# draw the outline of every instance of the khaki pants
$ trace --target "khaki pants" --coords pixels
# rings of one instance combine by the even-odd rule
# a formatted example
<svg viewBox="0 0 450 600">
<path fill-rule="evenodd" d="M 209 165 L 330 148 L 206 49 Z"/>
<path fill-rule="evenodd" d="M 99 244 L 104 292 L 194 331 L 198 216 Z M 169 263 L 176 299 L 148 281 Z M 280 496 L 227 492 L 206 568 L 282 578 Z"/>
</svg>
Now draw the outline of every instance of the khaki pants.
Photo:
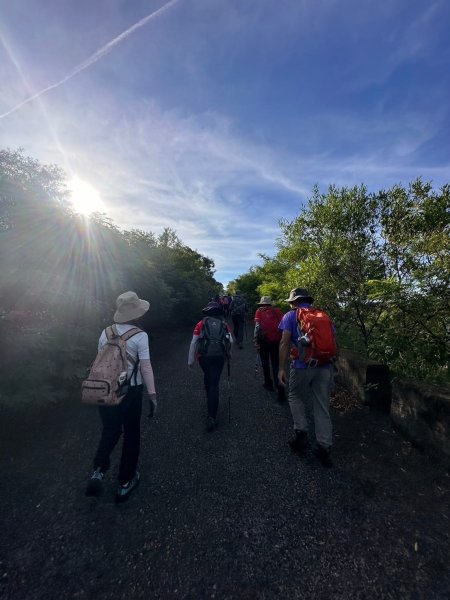
<svg viewBox="0 0 450 600">
<path fill-rule="evenodd" d="M 333 376 L 333 372 L 332 368 L 324 367 L 301 369 L 296 369 L 291 364 L 289 384 L 289 394 L 288 399 L 294 423 L 294 429 L 298 431 L 308 431 L 308 425 L 305 412 L 305 404 L 311 402 L 313 411 L 316 437 L 318 443 L 326 448 L 330 448 L 332 444 L 332 427 L 330 415 L 330 395 Z"/>
</svg>

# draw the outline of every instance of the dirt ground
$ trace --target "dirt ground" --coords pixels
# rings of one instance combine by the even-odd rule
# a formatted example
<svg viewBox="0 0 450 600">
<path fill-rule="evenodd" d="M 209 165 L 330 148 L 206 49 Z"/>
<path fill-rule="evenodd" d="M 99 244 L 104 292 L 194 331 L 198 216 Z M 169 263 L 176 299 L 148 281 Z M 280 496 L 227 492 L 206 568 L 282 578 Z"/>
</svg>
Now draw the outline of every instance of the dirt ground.
<svg viewBox="0 0 450 600">
<path fill-rule="evenodd" d="M 446 465 L 421 453 L 392 429 L 388 416 L 370 410 L 338 387 L 333 402 L 334 468 L 328 471 L 316 462 L 310 450 L 304 460 L 291 453 L 287 443 L 293 433 L 289 405 L 276 402 L 276 395 L 265 391 L 250 342 L 234 352 L 230 385 L 224 372 L 222 380 L 219 429 L 209 434 L 205 430 L 206 407 L 200 369 L 190 373 L 186 366 L 190 329 L 175 334 L 151 336 L 150 342 L 159 400 L 159 414 L 151 420 L 142 415 L 141 484 L 126 504 L 116 505 L 113 500 L 119 450 L 115 451 L 102 498 L 86 498 L 84 492 L 100 431 L 96 410 L 80 404 L 78 398 L 41 407 L 0 407 L 1 489 L 0 596 L 6 600 L 99 599 L 324 599 L 376 599 L 447 600 L 450 596 L 450 480 Z"/>
</svg>

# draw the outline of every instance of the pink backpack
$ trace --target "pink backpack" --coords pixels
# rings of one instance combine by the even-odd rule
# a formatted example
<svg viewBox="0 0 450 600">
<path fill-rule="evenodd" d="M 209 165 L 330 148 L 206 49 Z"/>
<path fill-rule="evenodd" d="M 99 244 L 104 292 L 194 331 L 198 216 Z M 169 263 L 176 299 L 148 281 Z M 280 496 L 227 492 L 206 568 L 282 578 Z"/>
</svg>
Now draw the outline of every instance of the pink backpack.
<svg viewBox="0 0 450 600">
<path fill-rule="evenodd" d="M 107 342 L 98 353 L 91 367 L 88 378 L 82 382 L 82 403 L 104 406 L 115 406 L 119 404 L 127 393 L 131 379 L 136 374 L 139 361 L 128 354 L 126 350 L 126 341 L 143 330 L 134 328 L 119 336 L 116 326 L 112 325 L 105 330 Z M 128 361 L 133 365 L 133 371 L 130 378 L 127 377 Z"/>
</svg>

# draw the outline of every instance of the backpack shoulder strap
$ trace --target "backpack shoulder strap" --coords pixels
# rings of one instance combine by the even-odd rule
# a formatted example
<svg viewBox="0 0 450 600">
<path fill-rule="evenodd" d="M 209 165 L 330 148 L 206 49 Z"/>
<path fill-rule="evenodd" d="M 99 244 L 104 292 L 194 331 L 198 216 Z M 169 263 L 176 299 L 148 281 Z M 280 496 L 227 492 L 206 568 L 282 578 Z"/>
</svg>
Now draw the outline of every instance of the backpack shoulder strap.
<svg viewBox="0 0 450 600">
<path fill-rule="evenodd" d="M 127 342 L 131 337 L 143 331 L 139 328 L 135 327 L 135 328 L 129 330 L 120 336 L 123 341 Z M 137 366 L 139 362 L 139 357 L 135 358 L 128 352 L 126 352 L 127 359 L 133 366 L 133 371 L 132 375 L 136 373 L 137 369 Z M 130 379 L 131 381 L 131 376 Z"/>
<path fill-rule="evenodd" d="M 129 330 L 120 336 L 122 340 L 126 342 L 127 341 L 132 337 L 137 334 L 143 331 L 142 329 L 136 327 L 134 328 Z"/>
<path fill-rule="evenodd" d="M 117 337 L 118 335 L 117 329 L 115 328 L 115 324 L 112 325 L 105 328 L 105 333 L 108 341 L 110 341 L 113 337 Z"/>
</svg>

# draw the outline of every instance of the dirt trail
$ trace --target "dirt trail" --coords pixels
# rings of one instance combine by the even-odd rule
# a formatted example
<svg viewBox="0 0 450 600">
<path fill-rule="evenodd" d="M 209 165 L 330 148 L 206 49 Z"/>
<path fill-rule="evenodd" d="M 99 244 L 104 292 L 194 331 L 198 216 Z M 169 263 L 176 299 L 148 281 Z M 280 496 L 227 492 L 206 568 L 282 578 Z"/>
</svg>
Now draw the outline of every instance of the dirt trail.
<svg viewBox="0 0 450 600">
<path fill-rule="evenodd" d="M 228 423 L 227 382 L 223 376 L 219 429 L 205 433 L 205 402 L 200 369 L 190 373 L 185 366 L 191 330 L 150 339 L 160 407 L 157 418 L 142 421 L 141 486 L 125 505 L 114 505 L 116 454 L 101 499 L 86 498 L 83 493 L 100 431 L 96 411 L 73 403 L 20 414 L 1 409 L 1 497 L 2 533 L 0 545 L 0 597 L 13 600 L 118 599 L 346 599 L 447 599 L 450 595 L 450 484 L 446 468 L 420 453 L 391 430 L 388 417 L 357 405 L 345 412 L 333 411 L 335 468 L 326 471 L 309 455 L 303 460 L 290 453 L 287 443 L 291 435 L 290 409 L 262 388 L 261 374 L 255 379 L 255 354 L 248 341 L 243 350 L 236 350 L 233 361 L 231 419 Z"/>
</svg>

